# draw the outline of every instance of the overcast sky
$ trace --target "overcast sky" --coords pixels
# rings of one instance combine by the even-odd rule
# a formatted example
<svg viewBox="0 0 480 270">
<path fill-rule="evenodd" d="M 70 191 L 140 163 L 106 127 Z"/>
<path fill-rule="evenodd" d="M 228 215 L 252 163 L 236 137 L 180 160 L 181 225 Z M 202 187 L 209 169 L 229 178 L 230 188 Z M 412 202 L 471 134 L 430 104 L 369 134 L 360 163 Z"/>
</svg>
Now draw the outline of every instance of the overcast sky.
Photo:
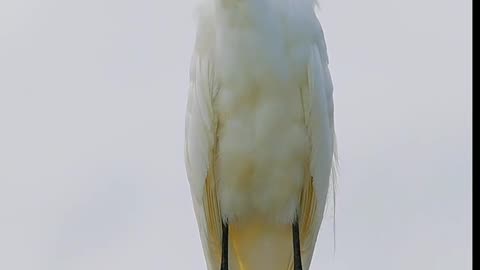
<svg viewBox="0 0 480 270">
<path fill-rule="evenodd" d="M 95 0 L 72 1 L 50 0 L 0 0 L 0 269 L 19 270 L 114 270 L 205 269 L 203 257 L 183 162 L 183 135 L 189 61 L 194 40 L 193 0 L 172 1 L 160 0 Z M 471 269 L 471 131 L 471 2 L 467 0 L 322 0 L 321 20 L 325 29 L 335 86 L 336 116 L 341 163 L 337 202 L 337 248 L 334 252 L 331 211 L 320 234 L 312 269 L 337 270 Z"/>
</svg>

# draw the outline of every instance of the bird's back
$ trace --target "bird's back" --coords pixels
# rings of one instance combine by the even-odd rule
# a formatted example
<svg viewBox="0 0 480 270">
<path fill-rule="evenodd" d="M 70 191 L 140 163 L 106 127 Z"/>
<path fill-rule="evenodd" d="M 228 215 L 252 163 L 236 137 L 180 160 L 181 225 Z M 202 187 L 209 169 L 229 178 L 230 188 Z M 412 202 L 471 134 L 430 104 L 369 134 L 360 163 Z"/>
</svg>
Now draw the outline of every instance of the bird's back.
<svg viewBox="0 0 480 270">
<path fill-rule="evenodd" d="M 313 52 L 319 45 L 319 25 L 315 16 L 311 0 L 215 0 L 203 6 L 198 28 L 196 54 L 208 60 L 208 73 L 213 84 L 210 94 L 212 98 L 211 111 L 215 124 L 211 157 L 205 195 L 197 209 L 201 208 L 206 214 L 204 225 L 202 239 L 207 250 L 210 270 L 217 270 L 219 263 L 219 223 L 226 220 L 230 225 L 230 270 L 291 270 L 293 266 L 291 225 L 299 214 L 303 242 L 302 253 L 304 260 L 304 270 L 309 266 L 317 233 L 322 219 L 324 205 L 319 205 L 310 167 L 311 145 L 306 109 L 311 102 L 309 94 L 302 93 L 302 87 L 308 92 L 308 71 Z"/>
</svg>

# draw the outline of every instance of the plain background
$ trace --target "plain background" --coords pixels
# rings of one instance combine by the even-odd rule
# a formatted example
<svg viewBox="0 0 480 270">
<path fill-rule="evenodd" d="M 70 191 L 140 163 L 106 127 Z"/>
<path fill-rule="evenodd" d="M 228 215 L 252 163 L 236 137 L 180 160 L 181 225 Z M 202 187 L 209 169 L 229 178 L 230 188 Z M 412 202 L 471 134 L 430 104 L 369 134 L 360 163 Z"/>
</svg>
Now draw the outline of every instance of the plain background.
<svg viewBox="0 0 480 270">
<path fill-rule="evenodd" d="M 205 269 L 203 257 L 183 162 L 184 115 L 188 82 L 188 68 L 194 36 L 193 0 L 174 1 L 158 0 L 95 0 L 74 1 L 52 0 L 1 0 L 0 5 L 0 269 L 20 270 L 129 269 Z M 341 163 L 337 202 L 337 249 L 333 251 L 332 213 L 328 216 L 319 238 L 312 269 L 367 270 L 440 269 L 471 269 L 472 231 L 471 205 L 472 117 L 471 2 L 466 0 L 410 0 L 396 1 L 374 0 L 322 0 L 321 18 L 326 34 L 335 86 L 336 115 Z"/>
</svg>

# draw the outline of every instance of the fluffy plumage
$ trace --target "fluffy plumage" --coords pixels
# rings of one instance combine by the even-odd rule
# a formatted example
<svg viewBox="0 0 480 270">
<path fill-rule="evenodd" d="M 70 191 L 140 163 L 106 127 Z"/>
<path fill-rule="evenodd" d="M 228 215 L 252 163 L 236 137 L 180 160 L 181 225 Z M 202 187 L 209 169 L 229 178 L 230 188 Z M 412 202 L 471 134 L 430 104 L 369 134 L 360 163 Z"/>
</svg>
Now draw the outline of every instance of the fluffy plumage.
<svg viewBox="0 0 480 270">
<path fill-rule="evenodd" d="M 291 223 L 299 216 L 302 255 L 305 269 L 309 268 L 318 232 L 322 221 L 331 179 L 334 157 L 333 87 L 328 68 L 328 61 L 323 32 L 314 11 L 315 2 L 311 0 L 212 0 L 200 6 L 196 45 L 191 64 L 191 85 L 187 104 L 185 150 L 186 165 L 196 215 L 209 270 L 219 270 L 221 243 L 221 221 L 228 221 L 230 225 L 230 270 L 292 270 Z"/>
</svg>

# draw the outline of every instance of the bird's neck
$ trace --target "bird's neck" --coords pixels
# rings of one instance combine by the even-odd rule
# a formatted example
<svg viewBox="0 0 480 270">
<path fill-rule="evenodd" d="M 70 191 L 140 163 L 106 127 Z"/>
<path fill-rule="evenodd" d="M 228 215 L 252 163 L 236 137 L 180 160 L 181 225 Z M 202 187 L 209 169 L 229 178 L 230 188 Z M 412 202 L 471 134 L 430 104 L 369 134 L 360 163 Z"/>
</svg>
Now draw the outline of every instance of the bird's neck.
<svg viewBox="0 0 480 270">
<path fill-rule="evenodd" d="M 272 14 L 273 10 L 271 6 L 271 1 L 267 0 L 215 0 L 216 5 L 215 6 L 216 16 L 223 24 L 239 26 L 256 25 L 263 22 Z"/>
</svg>

